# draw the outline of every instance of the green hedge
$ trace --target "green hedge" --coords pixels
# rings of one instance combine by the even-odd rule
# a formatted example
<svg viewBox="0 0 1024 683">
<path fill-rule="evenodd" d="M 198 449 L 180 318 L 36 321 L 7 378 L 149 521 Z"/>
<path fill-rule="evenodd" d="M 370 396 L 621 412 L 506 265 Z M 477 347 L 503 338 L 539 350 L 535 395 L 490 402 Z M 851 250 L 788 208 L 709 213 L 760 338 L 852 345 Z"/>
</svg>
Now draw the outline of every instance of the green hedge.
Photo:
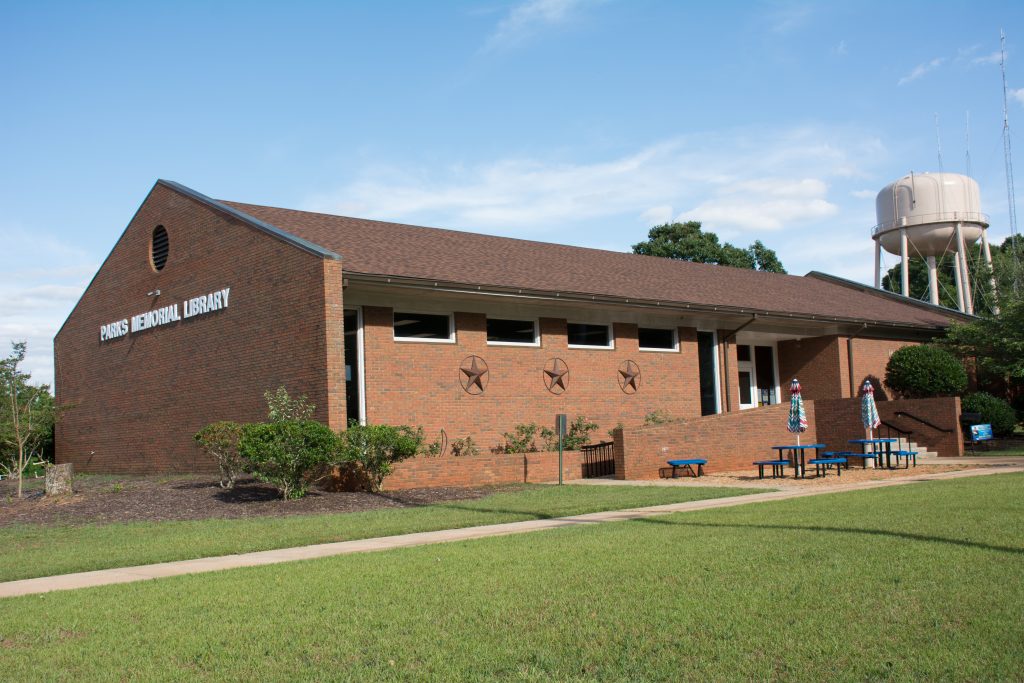
<svg viewBox="0 0 1024 683">
<path fill-rule="evenodd" d="M 1008 436 L 1013 433 L 1018 421 L 1016 412 L 1008 402 L 986 392 L 977 392 L 966 396 L 962 399 L 961 406 L 962 412 L 981 413 L 981 423 L 990 423 L 995 436 Z"/>
<path fill-rule="evenodd" d="M 887 386 L 906 398 L 926 398 L 938 396 L 953 396 L 961 394 L 967 387 L 967 375 L 961 361 L 940 347 L 929 345 L 903 347 L 892 354 L 887 365 L 885 382 Z"/>
</svg>

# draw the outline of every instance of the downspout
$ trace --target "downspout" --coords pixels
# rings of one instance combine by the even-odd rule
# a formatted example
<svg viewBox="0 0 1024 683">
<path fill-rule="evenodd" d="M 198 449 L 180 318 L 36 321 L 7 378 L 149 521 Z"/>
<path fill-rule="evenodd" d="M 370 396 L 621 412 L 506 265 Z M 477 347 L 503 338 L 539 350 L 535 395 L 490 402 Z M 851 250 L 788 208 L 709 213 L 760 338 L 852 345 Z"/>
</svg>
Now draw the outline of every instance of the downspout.
<svg viewBox="0 0 1024 683">
<path fill-rule="evenodd" d="M 850 398 L 856 398 L 857 390 L 854 368 L 854 363 L 853 340 L 859 336 L 867 328 L 868 324 L 863 324 L 859 330 L 847 337 L 848 365 L 848 369 L 850 393 Z"/>
<path fill-rule="evenodd" d="M 730 355 L 728 350 L 729 346 L 729 341 L 734 338 L 741 331 L 753 323 L 757 320 L 757 314 L 753 314 L 752 318 L 739 327 L 733 330 L 723 337 L 724 368 L 725 398 L 725 412 L 731 412 L 731 390 L 729 359 Z"/>
</svg>

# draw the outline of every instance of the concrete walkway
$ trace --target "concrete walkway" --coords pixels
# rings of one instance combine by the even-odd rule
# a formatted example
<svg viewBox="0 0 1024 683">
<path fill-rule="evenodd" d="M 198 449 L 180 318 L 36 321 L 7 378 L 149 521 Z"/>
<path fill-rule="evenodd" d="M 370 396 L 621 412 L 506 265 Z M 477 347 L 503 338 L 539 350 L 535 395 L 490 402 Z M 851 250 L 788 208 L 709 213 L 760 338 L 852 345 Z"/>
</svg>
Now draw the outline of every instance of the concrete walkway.
<svg viewBox="0 0 1024 683">
<path fill-rule="evenodd" d="M 559 528 L 631 520 L 672 513 L 702 510 L 842 492 L 905 485 L 921 482 L 1024 471 L 1024 464 L 881 480 L 817 489 L 775 491 L 757 494 L 678 503 L 642 508 L 593 513 L 561 518 L 526 521 L 323 544 L 172 562 L 36 578 L 0 583 L 0 598 L 140 581 L 159 578 L 326 557 L 522 533 Z"/>
</svg>

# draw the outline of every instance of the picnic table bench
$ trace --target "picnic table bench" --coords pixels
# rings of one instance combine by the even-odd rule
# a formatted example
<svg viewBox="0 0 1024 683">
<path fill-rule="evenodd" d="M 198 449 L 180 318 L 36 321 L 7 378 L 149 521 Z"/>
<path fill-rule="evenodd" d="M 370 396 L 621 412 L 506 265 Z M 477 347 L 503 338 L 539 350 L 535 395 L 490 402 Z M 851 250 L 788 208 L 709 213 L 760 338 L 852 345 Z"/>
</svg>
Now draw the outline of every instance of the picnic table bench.
<svg viewBox="0 0 1024 683">
<path fill-rule="evenodd" d="M 772 479 L 784 476 L 784 467 L 790 464 L 789 460 L 783 459 L 779 460 L 762 460 L 753 462 L 753 464 L 758 466 L 759 472 L 759 479 L 764 479 L 764 471 L 766 466 L 772 466 Z"/>
<path fill-rule="evenodd" d="M 707 463 L 707 459 L 678 459 L 668 460 L 667 464 L 672 467 L 672 478 L 678 478 L 677 471 L 681 469 L 686 472 L 689 472 L 690 476 L 699 477 L 703 475 L 703 466 Z M 693 465 L 697 467 L 696 471 L 693 469 Z"/>
<path fill-rule="evenodd" d="M 822 457 L 809 460 L 808 464 L 814 465 L 816 477 L 826 476 L 828 469 L 834 467 L 838 476 L 840 476 L 844 465 L 848 468 L 848 458 L 846 452 L 825 452 Z"/>
</svg>

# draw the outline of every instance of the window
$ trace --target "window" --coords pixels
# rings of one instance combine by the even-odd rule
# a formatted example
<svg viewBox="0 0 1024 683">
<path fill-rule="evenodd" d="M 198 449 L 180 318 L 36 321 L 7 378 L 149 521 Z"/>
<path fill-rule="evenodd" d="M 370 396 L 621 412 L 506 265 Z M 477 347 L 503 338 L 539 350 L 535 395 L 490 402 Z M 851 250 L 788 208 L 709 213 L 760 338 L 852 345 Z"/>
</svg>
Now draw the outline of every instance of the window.
<svg viewBox="0 0 1024 683">
<path fill-rule="evenodd" d="M 166 264 L 169 253 L 169 236 L 164 226 L 158 225 L 154 230 L 152 236 L 150 254 L 152 267 L 157 271 L 162 270 Z"/>
<path fill-rule="evenodd" d="M 528 345 L 535 346 L 540 344 L 536 332 L 536 322 L 531 320 L 518 320 L 487 318 L 487 343 L 501 345 L 505 344 L 512 345 Z"/>
<path fill-rule="evenodd" d="M 394 339 L 405 341 L 442 342 L 454 342 L 454 328 L 451 315 L 445 314 L 431 314 L 400 312 L 394 312 Z"/>
<path fill-rule="evenodd" d="M 673 329 L 649 328 L 640 327 L 638 331 L 639 346 L 641 350 L 676 351 L 678 347 L 676 336 L 676 331 Z"/>
<path fill-rule="evenodd" d="M 737 345 L 736 348 L 737 356 L 737 360 L 741 362 L 748 361 L 752 360 L 751 359 L 750 345 Z"/>
<path fill-rule="evenodd" d="M 570 322 L 567 326 L 568 342 L 569 347 L 590 347 L 613 348 L 613 343 L 610 325 L 598 324 L 574 323 Z"/>
</svg>

